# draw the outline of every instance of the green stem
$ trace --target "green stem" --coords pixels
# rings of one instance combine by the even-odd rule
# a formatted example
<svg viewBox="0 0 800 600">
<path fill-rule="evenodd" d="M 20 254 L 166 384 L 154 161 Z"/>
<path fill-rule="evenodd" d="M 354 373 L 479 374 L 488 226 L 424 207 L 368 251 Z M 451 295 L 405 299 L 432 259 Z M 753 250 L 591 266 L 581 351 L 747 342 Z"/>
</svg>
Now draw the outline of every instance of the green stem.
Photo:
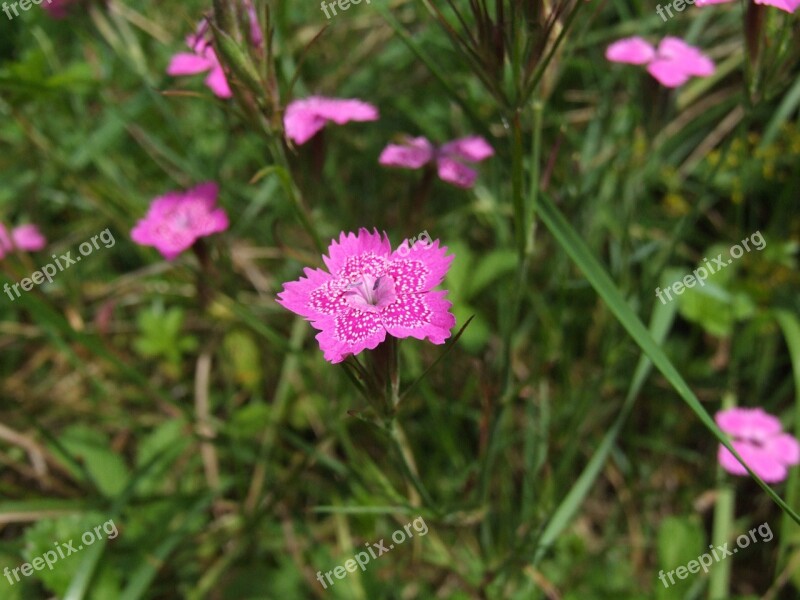
<svg viewBox="0 0 800 600">
<path fill-rule="evenodd" d="M 397 419 L 392 419 L 388 427 L 388 431 L 400 459 L 400 463 L 406 478 L 413 490 L 415 490 L 419 497 L 414 499 L 413 493 L 410 501 L 412 505 L 418 506 L 420 497 L 428 509 L 435 509 L 435 505 L 432 498 L 421 480 L 417 471 L 416 464 L 407 438 Z"/>
<path fill-rule="evenodd" d="M 296 211 L 301 224 L 313 241 L 317 250 L 322 254 L 324 250 L 320 237 L 313 224 L 309 209 L 305 205 L 303 201 L 299 190 L 293 178 L 288 159 L 286 155 L 285 150 L 281 142 L 273 138 L 270 138 L 269 145 L 275 163 L 285 171 L 288 181 L 284 181 L 286 192 Z"/>
<path fill-rule="evenodd" d="M 543 115 L 544 106 L 541 100 L 537 99 L 533 101 L 533 128 L 531 158 L 531 175 L 529 191 L 528 209 L 527 212 L 529 220 L 528 224 L 529 230 L 527 241 L 528 242 L 527 251 L 528 256 L 532 254 L 535 246 L 536 231 L 537 225 L 536 215 L 538 208 L 538 199 L 539 189 L 541 184 L 540 180 Z"/>
<path fill-rule="evenodd" d="M 718 492 L 715 506 L 713 523 L 712 542 L 714 547 L 721 546 L 730 540 L 734 516 L 735 499 L 733 487 L 730 485 L 728 475 L 719 467 L 717 476 L 718 484 Z M 732 561 L 723 560 L 716 563 L 710 571 L 708 600 L 726 600 L 729 596 Z M 732 393 L 726 393 L 722 401 L 722 408 L 727 409 L 736 405 L 736 399 Z"/>
</svg>

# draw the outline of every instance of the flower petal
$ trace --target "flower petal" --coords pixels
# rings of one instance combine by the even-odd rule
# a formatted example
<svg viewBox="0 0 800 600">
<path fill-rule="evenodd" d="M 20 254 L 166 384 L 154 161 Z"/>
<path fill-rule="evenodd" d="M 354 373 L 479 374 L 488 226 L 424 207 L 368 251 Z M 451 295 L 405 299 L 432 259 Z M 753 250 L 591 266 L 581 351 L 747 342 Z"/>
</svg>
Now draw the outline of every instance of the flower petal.
<svg viewBox="0 0 800 600">
<path fill-rule="evenodd" d="M 301 145 L 305 143 L 309 140 L 325 126 L 326 120 L 313 112 L 290 104 L 286 111 L 284 118 L 284 125 L 286 136 L 296 144 Z"/>
<path fill-rule="evenodd" d="M 316 113 L 320 116 L 341 125 L 350 121 L 357 121 L 361 122 L 378 120 L 379 116 L 378 109 L 372 104 L 356 99 L 347 99 L 329 98 L 318 96 L 307 98 Z"/>
<path fill-rule="evenodd" d="M 284 283 L 284 288 L 277 298 L 278 303 L 289 310 L 310 320 L 324 319 L 347 309 L 347 304 L 343 296 L 344 288 L 338 285 L 330 274 L 320 269 L 304 268 L 305 276 L 296 281 Z"/>
<path fill-rule="evenodd" d="M 386 261 L 391 253 L 391 246 L 385 231 L 382 235 L 375 229 L 371 233 L 365 228 L 360 228 L 358 234 L 342 232 L 338 241 L 332 240 L 328 250 L 328 255 L 322 257 L 330 273 L 336 277 L 348 277 L 353 274 L 363 272 L 376 276 L 382 275 L 385 268 Z"/>
<path fill-rule="evenodd" d="M 304 144 L 320 130 L 325 126 L 326 121 L 331 120 L 339 124 L 343 124 L 349 121 L 367 121 L 376 120 L 379 115 L 376 107 L 356 99 L 338 99 L 313 96 L 308 98 L 293 101 L 287 106 L 284 118 L 284 125 L 286 136 L 297 144 Z"/>
<path fill-rule="evenodd" d="M 660 42 L 657 52 L 657 58 L 672 61 L 686 73 L 690 75 L 705 77 L 713 74 L 715 70 L 714 63 L 697 48 L 689 45 L 681 39 L 673 36 L 667 36 Z"/>
<path fill-rule="evenodd" d="M 449 157 L 443 156 L 437 160 L 438 172 L 439 176 L 442 180 L 462 188 L 471 188 L 474 184 L 477 175 L 476 171 Z"/>
<path fill-rule="evenodd" d="M 439 246 L 439 239 L 435 241 L 425 246 L 415 244 L 412 248 L 398 248 L 392 255 L 386 273 L 392 277 L 395 283 L 395 290 L 398 295 L 430 291 L 442 282 L 455 255 L 446 256 L 447 246 Z"/>
<path fill-rule="evenodd" d="M 365 312 L 352 308 L 328 319 L 311 322 L 313 326 L 321 331 L 316 337 L 324 354 L 325 359 L 335 364 L 343 361 L 348 355 L 357 354 L 366 349 L 374 349 L 386 339 L 386 331 L 379 319 L 377 313 Z"/>
<path fill-rule="evenodd" d="M 451 330 L 455 324 L 455 318 L 449 311 L 452 304 L 444 299 L 447 291 L 436 291 L 423 294 L 413 294 L 399 297 L 394 303 L 384 309 L 380 314 L 384 326 L 389 334 L 399 338 L 413 337 L 420 340 L 427 339 L 435 344 L 442 344 L 450 335 Z"/>
<path fill-rule="evenodd" d="M 755 3 L 758 4 L 767 5 L 778 8 L 787 12 L 791 14 L 795 12 L 800 5 L 800 0 L 755 0 Z"/>
<path fill-rule="evenodd" d="M 778 461 L 786 465 L 793 465 L 800 464 L 800 444 L 795 437 L 786 433 L 768 438 L 764 443 L 764 449 L 768 452 Z"/>
<path fill-rule="evenodd" d="M 775 483 L 784 480 L 788 474 L 785 466 L 764 449 L 747 442 L 733 441 L 732 445 L 752 471 L 767 483 Z M 720 445 L 718 452 L 718 459 L 721 466 L 728 472 L 735 475 L 744 476 L 750 475 L 738 461 L 724 446 Z"/>
<path fill-rule="evenodd" d="M 407 138 L 404 144 L 390 144 L 385 147 L 379 158 L 379 164 L 386 166 L 400 167 L 404 168 L 417 169 L 421 167 L 432 160 L 434 153 L 434 147 L 425 137 Z"/>
<path fill-rule="evenodd" d="M 43 249 L 46 245 L 46 240 L 36 226 L 31 224 L 27 224 L 14 228 L 11 234 L 14 245 L 21 250 L 32 251 L 37 251 Z"/>
<path fill-rule="evenodd" d="M 167 68 L 167 75 L 175 76 L 195 75 L 207 71 L 213 67 L 213 63 L 207 58 L 195 54 L 185 53 L 180 53 L 173 56 L 170 63 Z"/>
<path fill-rule="evenodd" d="M 482 136 L 469 136 L 454 140 L 442 146 L 441 151 L 443 154 L 471 162 L 480 162 L 493 155 L 494 155 L 494 150 Z"/>
<path fill-rule="evenodd" d="M 635 36 L 616 41 L 607 47 L 605 55 L 606 59 L 612 62 L 642 65 L 651 62 L 655 57 L 655 50 L 653 46 L 641 37 Z"/>
<path fill-rule="evenodd" d="M 227 81 L 223 68 L 220 64 L 216 64 L 204 81 L 205 85 L 210 88 L 215 95 L 220 98 L 228 98 L 232 97 L 232 92 Z"/>
<path fill-rule="evenodd" d="M 688 81 L 690 76 L 680 64 L 672 60 L 656 59 L 648 65 L 647 69 L 650 74 L 663 85 L 670 88 L 679 87 Z"/>
<path fill-rule="evenodd" d="M 767 413 L 760 407 L 750 408 L 735 407 L 715 413 L 715 420 L 720 429 L 734 437 L 764 440 L 771 436 L 779 434 L 782 430 L 781 422 L 774 416 Z"/>
</svg>

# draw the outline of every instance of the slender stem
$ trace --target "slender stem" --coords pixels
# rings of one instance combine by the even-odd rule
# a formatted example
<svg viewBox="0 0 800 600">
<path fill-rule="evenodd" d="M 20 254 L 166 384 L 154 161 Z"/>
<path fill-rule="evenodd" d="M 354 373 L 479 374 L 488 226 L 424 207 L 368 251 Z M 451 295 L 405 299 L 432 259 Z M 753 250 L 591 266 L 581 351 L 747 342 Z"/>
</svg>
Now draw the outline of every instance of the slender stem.
<svg viewBox="0 0 800 600">
<path fill-rule="evenodd" d="M 409 500 L 412 505 L 416 507 L 420 506 L 420 498 L 428 508 L 434 509 L 435 505 L 431 496 L 420 479 L 415 460 L 407 438 L 397 419 L 392 419 L 389 426 L 388 431 L 398 453 L 405 476 L 409 483 Z"/>
<path fill-rule="evenodd" d="M 714 513 L 712 539 L 714 547 L 721 546 L 730 540 L 734 515 L 735 498 L 733 488 L 730 484 L 728 477 L 722 469 L 718 468 L 717 476 L 718 484 L 718 493 Z M 729 597 L 730 579 L 732 562 L 724 560 L 715 564 L 709 575 L 709 589 L 708 596 L 709 600 L 724 600 Z M 722 409 L 734 407 L 736 403 L 735 396 L 731 393 L 726 393 L 722 401 Z"/>
<path fill-rule="evenodd" d="M 285 170 L 286 174 L 289 179 L 286 183 L 286 192 L 294 206 L 302 225 L 313 241 L 317 250 L 322 254 L 324 250 L 319 235 L 314 226 L 309 209 L 305 206 L 300 192 L 293 178 L 284 147 L 280 141 L 270 138 L 268 143 L 274 160 L 279 166 Z"/>
<path fill-rule="evenodd" d="M 515 221 L 515 237 L 519 261 L 521 262 L 525 256 L 526 246 L 527 217 L 524 203 L 523 152 L 521 117 L 521 110 L 517 110 L 510 119 L 511 127 L 512 159 L 512 198 Z"/>
<path fill-rule="evenodd" d="M 400 379 L 399 344 L 397 338 L 389 335 L 387 341 L 390 345 L 389 370 L 390 400 L 389 404 L 393 412 L 395 411 L 400 401 Z"/>
<path fill-rule="evenodd" d="M 541 100 L 536 99 L 533 103 L 533 128 L 531 158 L 531 174 L 529 190 L 528 208 L 527 212 L 529 220 L 529 231 L 527 240 L 528 244 L 526 248 L 528 256 L 532 254 L 535 246 L 536 229 L 537 225 L 536 213 L 538 209 L 538 196 L 540 185 L 541 154 L 542 142 L 543 114 L 544 106 Z"/>
</svg>

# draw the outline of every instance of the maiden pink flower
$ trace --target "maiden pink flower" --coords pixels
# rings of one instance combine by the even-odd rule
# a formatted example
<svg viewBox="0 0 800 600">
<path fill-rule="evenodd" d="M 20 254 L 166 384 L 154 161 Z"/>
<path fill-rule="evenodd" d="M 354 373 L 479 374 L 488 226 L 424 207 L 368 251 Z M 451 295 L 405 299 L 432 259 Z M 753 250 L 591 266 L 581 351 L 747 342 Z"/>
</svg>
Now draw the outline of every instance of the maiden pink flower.
<svg viewBox="0 0 800 600">
<path fill-rule="evenodd" d="M 43 249 L 46 245 L 46 240 L 35 225 L 29 224 L 16 227 L 9 233 L 4 225 L 0 222 L 0 259 L 4 258 L 6 254 L 9 254 L 15 250 L 36 251 Z"/>
<path fill-rule="evenodd" d="M 196 33 L 188 36 L 186 42 L 193 53 L 179 53 L 173 56 L 167 68 L 167 73 L 172 76 L 179 76 L 192 75 L 209 72 L 204 82 L 212 91 L 215 95 L 221 98 L 230 98 L 232 94 L 223 69 L 208 37 L 208 22 L 204 19 L 199 25 Z"/>
<path fill-rule="evenodd" d="M 167 69 L 167 73 L 172 76 L 193 75 L 208 72 L 205 82 L 206 86 L 210 88 L 214 94 L 221 98 L 230 98 L 232 94 L 222 66 L 213 48 L 208 20 L 204 18 L 200 22 L 195 33 L 187 37 L 186 43 L 192 51 L 191 53 L 179 53 L 174 55 Z M 255 8 L 251 0 L 241 0 L 241 5 L 247 13 L 250 29 L 250 40 L 255 47 L 260 48 L 263 43 L 263 37 Z"/>
<path fill-rule="evenodd" d="M 387 236 L 361 228 L 357 234 L 341 232 L 338 242 L 332 240 L 327 256 L 322 256 L 328 270 L 305 268 L 303 277 L 296 281 L 285 283 L 283 291 L 278 296 L 278 303 L 289 310 L 304 317 L 320 332 L 316 337 L 327 361 L 341 363 L 348 355 L 360 353 L 363 349 L 374 349 L 385 340 L 387 334 L 399 338 L 411 337 L 428 340 L 435 344 L 442 344 L 450 335 L 456 319 L 449 311 L 451 303 L 444 299 L 447 291 L 432 291 L 442 281 L 453 258 L 446 255 L 447 248 L 439 246 L 438 240 L 409 256 L 392 250 Z"/>
<path fill-rule="evenodd" d="M 766 5 L 778 8 L 791 14 L 795 12 L 800 5 L 800 0 L 754 0 L 756 4 Z M 696 0 L 696 5 L 699 6 L 728 3 L 735 1 L 736 0 Z"/>
<path fill-rule="evenodd" d="M 692 76 L 705 77 L 712 75 L 716 69 L 714 63 L 698 49 L 687 44 L 679 38 L 667 36 L 660 42 L 657 49 L 641 37 L 635 36 L 619 40 L 608 47 L 605 55 L 608 61 L 614 62 L 641 65 L 647 65 L 648 72 L 664 86 L 672 88 L 682 85 Z"/>
<path fill-rule="evenodd" d="M 146 216 L 138 222 L 131 232 L 132 238 L 137 244 L 155 247 L 167 260 L 171 260 L 193 245 L 197 239 L 226 230 L 230 224 L 225 210 L 215 207 L 219 189 L 215 182 L 206 182 L 185 192 L 171 192 L 155 199 L 150 206 Z"/>
<path fill-rule="evenodd" d="M 284 117 L 284 126 L 287 137 L 299 145 L 304 144 L 322 129 L 330 121 L 340 125 L 344 124 L 350 121 L 373 121 L 379 118 L 378 109 L 373 105 L 357 99 L 341 99 L 313 96 L 307 98 L 293 101 L 287 106 Z"/>
<path fill-rule="evenodd" d="M 432 162 L 436 162 L 439 178 L 458 187 L 467 188 L 473 187 L 478 172 L 463 164 L 480 162 L 493 155 L 494 151 L 485 139 L 479 136 L 470 136 L 450 141 L 437 149 L 426 137 L 407 138 L 403 144 L 388 144 L 379 157 L 379 163 L 385 166 L 418 169 Z"/>
<path fill-rule="evenodd" d="M 719 427 L 733 438 L 731 444 L 755 474 L 768 483 L 782 482 L 787 476 L 787 467 L 800 463 L 800 445 L 792 435 L 782 432 L 782 426 L 778 418 L 767 413 L 762 408 L 731 408 L 717 413 L 715 419 Z M 747 476 L 747 472 L 739 462 L 724 446 L 719 445 L 718 460 L 723 469 L 734 475 Z"/>
</svg>

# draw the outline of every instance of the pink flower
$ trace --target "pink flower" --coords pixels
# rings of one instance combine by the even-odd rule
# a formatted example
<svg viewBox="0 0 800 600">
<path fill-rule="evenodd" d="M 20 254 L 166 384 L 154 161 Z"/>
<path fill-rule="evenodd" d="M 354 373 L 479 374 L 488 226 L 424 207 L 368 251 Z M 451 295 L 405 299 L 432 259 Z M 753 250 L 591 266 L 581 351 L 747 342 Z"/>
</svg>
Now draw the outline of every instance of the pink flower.
<svg viewBox="0 0 800 600">
<path fill-rule="evenodd" d="M 800 5 L 800 0 L 754 0 L 756 4 L 766 5 L 778 8 L 791 14 L 795 12 Z M 696 0 L 696 5 L 699 6 L 727 3 L 734 1 L 735 0 Z"/>
<path fill-rule="evenodd" d="M 258 19 L 256 10 L 251 0 L 243 0 L 243 3 L 247 12 L 250 25 L 250 36 L 252 42 L 255 47 L 260 48 L 263 43 L 263 36 Z"/>
<path fill-rule="evenodd" d="M 15 250 L 36 251 L 43 249 L 46 245 L 46 240 L 35 225 L 29 224 L 16 227 L 9 233 L 4 225 L 0 222 L 0 259 L 4 258 L 6 254 L 9 254 Z"/>
<path fill-rule="evenodd" d="M 387 166 L 416 169 L 434 161 L 436 162 L 439 177 L 443 180 L 459 187 L 466 188 L 472 187 L 477 176 L 477 172 L 466 166 L 464 162 L 474 163 L 482 161 L 494 154 L 493 149 L 484 138 L 476 135 L 457 139 L 445 144 L 439 148 L 434 147 L 426 137 L 407 138 L 403 144 L 389 144 L 382 152 L 378 160 L 381 165 Z"/>
<path fill-rule="evenodd" d="M 687 44 L 679 38 L 668 36 L 661 41 L 656 49 L 645 40 L 637 36 L 620 40 L 612 44 L 607 49 L 605 55 L 608 61 L 640 65 L 647 65 L 648 72 L 664 86 L 672 88 L 682 85 L 692 76 L 705 77 L 712 75 L 715 70 L 714 63 L 698 49 Z"/>
<path fill-rule="evenodd" d="M 166 72 L 172 76 L 193 75 L 208 72 L 205 83 L 219 98 L 230 98 L 232 94 L 222 66 L 213 48 L 208 20 L 204 18 L 200 22 L 195 33 L 187 38 L 186 43 L 192 51 L 191 53 L 179 53 L 173 56 Z M 255 8 L 251 0 L 241 0 L 241 4 L 246 12 L 249 20 L 251 42 L 256 47 L 261 47 L 263 43 L 263 37 Z"/>
<path fill-rule="evenodd" d="M 45 0 L 42 3 L 42 7 L 47 11 L 50 17 L 57 19 L 62 19 L 66 17 L 69 11 L 70 5 L 74 4 L 79 0 Z"/>
<path fill-rule="evenodd" d="M 442 281 L 454 256 L 445 256 L 447 247 L 440 247 L 437 239 L 424 250 L 409 257 L 392 250 L 387 236 L 361 228 L 357 234 L 341 232 L 338 243 L 332 239 L 327 256 L 322 256 L 328 270 L 305 268 L 303 277 L 296 281 L 285 283 L 283 291 L 278 296 L 278 304 L 306 318 L 319 332 L 316 337 L 327 361 L 334 363 L 342 362 L 348 355 L 375 348 L 385 340 L 387 333 L 397 338 L 411 337 L 428 340 L 435 344 L 443 344 L 456 320 L 449 310 L 451 303 L 444 299 L 447 291 L 432 291 Z"/>
<path fill-rule="evenodd" d="M 186 42 L 193 53 L 179 53 L 173 56 L 167 68 L 167 73 L 172 76 L 193 75 L 208 72 L 205 82 L 206 86 L 210 88 L 215 95 L 221 98 L 230 98 L 232 94 L 223 69 L 208 37 L 208 22 L 204 19 L 199 25 L 195 34 L 188 36 Z"/>
<path fill-rule="evenodd" d="M 171 192 L 155 199 L 150 206 L 146 216 L 138 222 L 131 232 L 132 238 L 137 244 L 155 247 L 167 260 L 171 260 L 193 245 L 197 239 L 227 230 L 229 224 L 228 217 L 224 210 L 215 206 L 219 189 L 216 183 L 207 182 L 184 192 Z"/>
<path fill-rule="evenodd" d="M 284 126 L 287 137 L 299 145 L 304 144 L 323 128 L 329 120 L 341 125 L 351 121 L 373 121 L 379 118 L 378 109 L 373 105 L 357 99 L 341 99 L 313 96 L 303 99 L 293 101 L 287 106 L 284 117 Z"/>
<path fill-rule="evenodd" d="M 733 438 L 731 444 L 755 474 L 768 483 L 780 482 L 787 477 L 787 467 L 800 463 L 800 444 L 791 434 L 783 433 L 780 421 L 760 408 L 731 408 L 717 413 L 715 419 L 719 427 Z M 747 476 L 747 472 L 739 462 L 724 446 L 720 445 L 718 452 L 719 463 L 726 471 L 734 475 Z"/>
</svg>

